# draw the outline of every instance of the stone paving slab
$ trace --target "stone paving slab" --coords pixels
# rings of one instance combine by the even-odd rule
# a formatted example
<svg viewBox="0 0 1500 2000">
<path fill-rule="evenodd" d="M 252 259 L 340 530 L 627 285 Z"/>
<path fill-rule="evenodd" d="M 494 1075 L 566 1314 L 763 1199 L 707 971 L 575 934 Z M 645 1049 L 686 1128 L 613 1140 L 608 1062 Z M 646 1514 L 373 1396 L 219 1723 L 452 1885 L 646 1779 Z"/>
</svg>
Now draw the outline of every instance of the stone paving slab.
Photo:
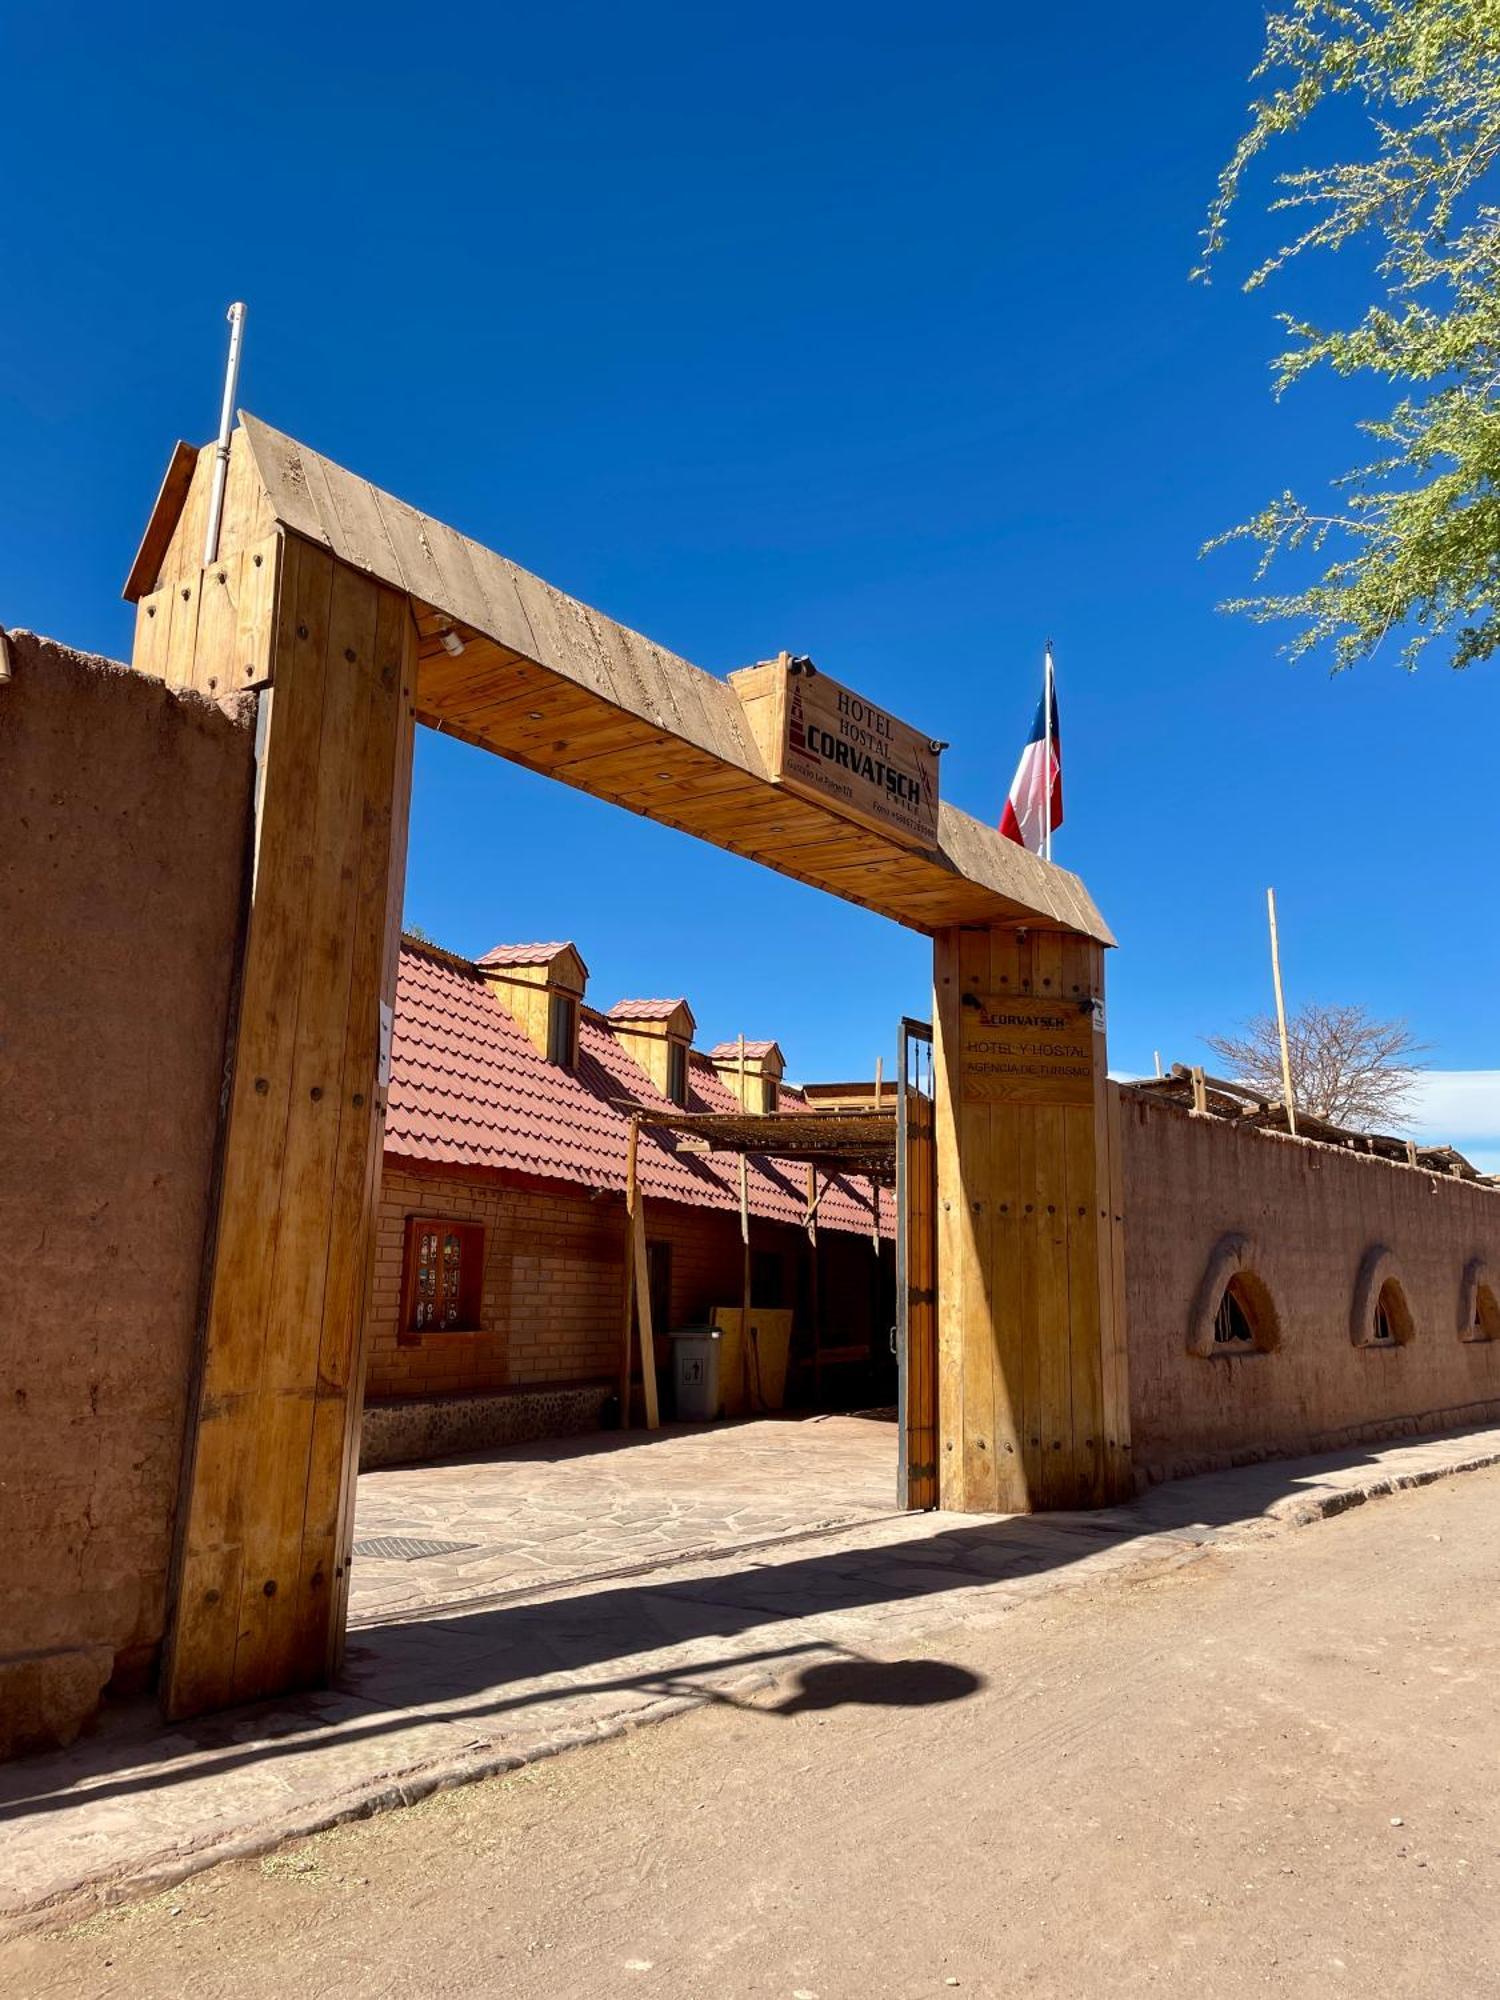
<svg viewBox="0 0 1500 2000">
<path fill-rule="evenodd" d="M 124 1714 L 71 1748 L 0 1769 L 0 1916 L 10 1925 L 60 1918 L 171 1883 L 212 1863 L 671 1715 L 706 1700 L 734 1701 L 818 1663 L 889 1655 L 946 1630 L 991 1624 L 1028 1597 L 1181 1563 L 1455 1471 L 1500 1462 L 1500 1429 L 1377 1447 L 1321 1459 L 1262 1464 L 1151 1489 L 1136 1502 L 1097 1514 L 1031 1517 L 887 1516 L 664 1560 L 639 1574 L 594 1573 L 523 1592 L 485 1582 L 469 1599 L 454 1596 L 451 1579 L 397 1616 L 351 1633 L 347 1670 L 339 1689 L 166 1728 L 144 1708 Z"/>
<path fill-rule="evenodd" d="M 359 1481 L 356 1541 L 391 1535 L 427 1536 L 472 1544 L 461 1552 L 416 1562 L 355 1558 L 350 1626 L 357 1627 L 486 1592 L 531 1591 L 546 1585 L 767 1541 L 792 1533 L 891 1515 L 896 1511 L 897 1441 L 894 1420 L 831 1415 L 706 1426 L 669 1425 L 656 1434 L 634 1432 L 561 1440 L 366 1474 Z"/>
</svg>

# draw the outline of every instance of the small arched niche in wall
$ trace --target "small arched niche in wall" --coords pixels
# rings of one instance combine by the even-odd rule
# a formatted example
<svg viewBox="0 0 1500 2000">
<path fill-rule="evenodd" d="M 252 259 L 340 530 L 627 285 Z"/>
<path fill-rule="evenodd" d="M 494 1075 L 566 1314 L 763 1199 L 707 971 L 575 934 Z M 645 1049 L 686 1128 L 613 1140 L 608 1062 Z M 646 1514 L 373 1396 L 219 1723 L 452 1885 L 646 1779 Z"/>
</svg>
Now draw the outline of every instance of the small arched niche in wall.
<svg viewBox="0 0 1500 2000">
<path fill-rule="evenodd" d="M 1197 1290 L 1188 1328 L 1188 1352 L 1206 1358 L 1223 1358 L 1269 1351 L 1280 1345 L 1281 1329 L 1274 1299 L 1256 1268 L 1256 1246 L 1249 1236 L 1228 1233 L 1216 1242 Z"/>
<path fill-rule="evenodd" d="M 1355 1286 L 1350 1323 L 1351 1341 L 1358 1347 L 1392 1350 L 1408 1343 L 1414 1336 L 1415 1324 L 1405 1282 L 1393 1253 L 1383 1245 L 1373 1245 L 1364 1254 Z"/>
<path fill-rule="evenodd" d="M 1461 1291 L 1458 1324 L 1460 1338 L 1469 1341 L 1500 1340 L 1500 1286 L 1492 1269 L 1482 1257 L 1473 1257 L 1464 1270 Z"/>
</svg>

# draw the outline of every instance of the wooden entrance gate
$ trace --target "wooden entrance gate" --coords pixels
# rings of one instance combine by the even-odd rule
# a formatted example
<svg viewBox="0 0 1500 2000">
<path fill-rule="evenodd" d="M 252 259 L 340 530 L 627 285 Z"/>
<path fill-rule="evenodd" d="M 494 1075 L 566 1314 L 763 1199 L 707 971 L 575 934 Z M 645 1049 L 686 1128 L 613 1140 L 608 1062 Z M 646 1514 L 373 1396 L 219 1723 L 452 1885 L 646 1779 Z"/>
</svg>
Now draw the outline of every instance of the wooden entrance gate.
<svg viewBox="0 0 1500 2000">
<path fill-rule="evenodd" d="M 200 1325 L 199 1378 L 186 1438 L 163 1701 L 176 1717 L 322 1682 L 342 1650 L 360 1426 L 370 1260 L 382 1145 L 414 725 L 425 724 L 877 912 L 932 939 L 934 1015 L 930 1089 L 902 1095 L 908 1128 L 903 1460 L 908 1503 L 986 1512 L 1104 1505 L 1132 1491 L 1118 1232 L 1110 1166 L 1103 967 L 1111 936 L 1083 885 L 920 785 L 920 826 L 893 809 L 850 818 L 833 792 L 783 783 L 768 748 L 761 672 L 720 680 L 251 418 L 231 440 L 217 553 L 203 561 L 216 451 L 178 448 L 126 588 L 137 609 L 135 668 L 218 701 L 253 693 L 262 725 L 254 851 Z M 915 756 L 940 749 L 899 724 Z"/>
</svg>

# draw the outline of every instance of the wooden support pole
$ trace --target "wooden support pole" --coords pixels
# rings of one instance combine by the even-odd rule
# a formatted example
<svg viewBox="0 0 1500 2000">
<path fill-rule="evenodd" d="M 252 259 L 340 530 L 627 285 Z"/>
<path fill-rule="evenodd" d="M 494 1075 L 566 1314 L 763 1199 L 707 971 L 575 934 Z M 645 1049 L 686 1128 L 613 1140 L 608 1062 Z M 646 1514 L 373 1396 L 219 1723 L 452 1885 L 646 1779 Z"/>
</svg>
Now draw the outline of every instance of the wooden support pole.
<svg viewBox="0 0 1500 2000">
<path fill-rule="evenodd" d="M 644 1204 L 639 1185 L 638 1169 L 639 1119 L 632 1117 L 629 1130 L 626 1193 L 628 1226 L 627 1273 L 633 1284 L 635 1316 L 639 1327 L 644 1410 L 648 1432 L 660 1428 L 659 1399 L 655 1354 L 653 1314 L 650 1293 L 649 1257 L 644 1224 Z M 627 1298 L 624 1373 L 628 1409 L 630 1350 L 629 1317 L 631 1301 Z"/>
<path fill-rule="evenodd" d="M 635 1273 L 634 1266 L 634 1207 L 633 1192 L 636 1180 L 639 1137 L 639 1120 L 632 1117 L 629 1126 L 627 1156 L 624 1267 L 619 1394 L 621 1428 L 629 1428 L 631 1416 Z"/>
<path fill-rule="evenodd" d="M 748 1193 L 748 1156 L 742 1151 L 740 1155 L 740 1213 L 742 1245 L 741 1361 L 746 1407 L 752 1409 L 759 1407 L 755 1389 L 759 1368 L 752 1368 L 752 1261 Z M 746 1040 L 742 1031 L 738 1037 L 738 1090 L 741 1106 L 747 1108 Z"/>
<path fill-rule="evenodd" d="M 968 1511 L 1025 1511 L 1109 1504 L 1132 1492 L 1128 1387 L 1116 1218 L 1121 1209 L 1118 1149 L 1112 1131 L 1103 1016 L 1103 950 L 1092 941 L 1056 932 L 977 926 L 940 930 L 934 941 L 940 1482 L 942 1506 Z"/>
<path fill-rule="evenodd" d="M 1291 1067 L 1287 1023 L 1280 962 L 1277 914 L 1274 888 L 1267 888 L 1267 898 L 1271 957 L 1284 1092 L 1289 1134 L 1297 1137 L 1296 1107 Z"/>
</svg>

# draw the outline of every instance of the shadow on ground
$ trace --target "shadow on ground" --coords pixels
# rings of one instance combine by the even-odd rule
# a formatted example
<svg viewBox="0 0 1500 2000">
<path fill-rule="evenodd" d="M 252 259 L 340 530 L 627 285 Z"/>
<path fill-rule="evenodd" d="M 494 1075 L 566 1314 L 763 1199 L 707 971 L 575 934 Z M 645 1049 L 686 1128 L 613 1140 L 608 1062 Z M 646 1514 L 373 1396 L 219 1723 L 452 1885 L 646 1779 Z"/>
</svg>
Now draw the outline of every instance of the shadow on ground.
<svg viewBox="0 0 1500 2000">
<path fill-rule="evenodd" d="M 144 1795 L 296 1754 L 336 1739 L 341 1746 L 375 1739 L 427 1722 L 484 1724 L 499 1732 L 510 1715 L 610 1695 L 640 1695 L 644 1702 L 716 1698 L 715 1679 L 804 1668 L 798 1688 L 768 1714 L 789 1715 L 850 1700 L 895 1704 L 963 1698 L 973 1678 L 948 1662 L 867 1662 L 827 1636 L 785 1634 L 771 1646 L 741 1650 L 733 1644 L 759 1630 L 834 1613 L 930 1600 L 940 1620 L 944 1594 L 1060 1571 L 1100 1552 L 1145 1539 L 1198 1544 L 1297 1493 L 1373 1461 L 1369 1453 L 1355 1451 L 1311 1460 L 1273 1462 L 1151 1489 L 1133 1503 L 1094 1512 L 994 1519 L 953 1517 L 895 1543 L 745 1561 L 721 1554 L 710 1574 L 644 1577 L 625 1585 L 527 1603 L 468 1604 L 365 1628 L 351 1639 L 344 1673 L 336 1689 L 242 1708 L 185 1725 L 165 1726 L 145 1705 L 121 1714 L 72 1750 L 26 1758 L 0 1772 L 0 1821 L 77 1807 L 83 1786 L 90 1802 Z M 609 1663 L 664 1652 L 682 1656 L 629 1674 L 610 1676 Z"/>
</svg>

